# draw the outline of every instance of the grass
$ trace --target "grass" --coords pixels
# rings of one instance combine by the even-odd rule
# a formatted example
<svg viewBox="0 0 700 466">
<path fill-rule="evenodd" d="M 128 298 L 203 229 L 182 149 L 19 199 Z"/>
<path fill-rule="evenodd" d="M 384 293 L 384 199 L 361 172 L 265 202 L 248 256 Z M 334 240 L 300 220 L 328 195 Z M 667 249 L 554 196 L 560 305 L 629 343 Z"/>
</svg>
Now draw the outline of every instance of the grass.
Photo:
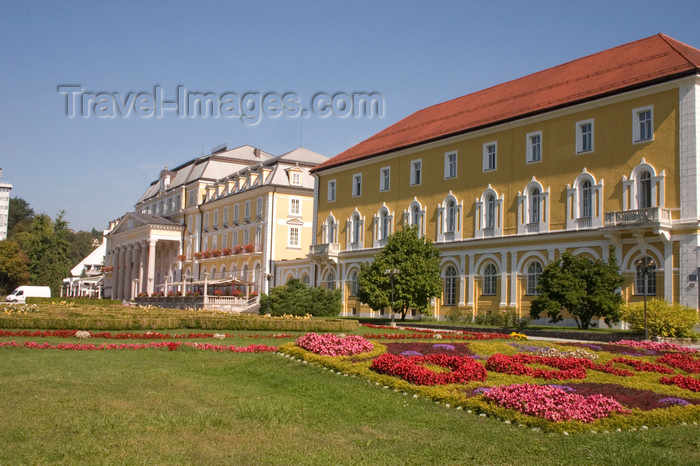
<svg viewBox="0 0 700 466">
<path fill-rule="evenodd" d="M 606 435 L 587 433 L 567 436 L 540 433 L 452 409 L 381 388 L 357 378 L 339 376 L 328 371 L 271 354 L 221 354 L 182 348 L 174 352 L 155 350 L 99 352 L 44 351 L 23 349 L 1 349 L 0 384 L 3 388 L 0 407 L 5 414 L 0 429 L 0 463 L 54 463 L 63 464 L 92 463 L 375 464 L 459 464 L 470 463 L 508 464 L 517 463 L 548 464 L 700 464 L 700 433 L 697 426 L 678 426 Z M 266 339 L 240 338 L 242 343 L 278 344 Z"/>
</svg>

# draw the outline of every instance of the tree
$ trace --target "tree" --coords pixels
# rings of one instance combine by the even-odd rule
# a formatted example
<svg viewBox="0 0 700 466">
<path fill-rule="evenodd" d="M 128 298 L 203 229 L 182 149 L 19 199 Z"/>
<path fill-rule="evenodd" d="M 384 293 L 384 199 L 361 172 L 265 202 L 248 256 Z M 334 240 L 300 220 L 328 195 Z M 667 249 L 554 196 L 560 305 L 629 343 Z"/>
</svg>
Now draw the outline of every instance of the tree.
<svg viewBox="0 0 700 466">
<path fill-rule="evenodd" d="M 30 229 L 32 220 L 36 213 L 30 208 L 30 204 L 22 198 L 14 197 L 9 200 L 8 224 L 7 228 L 8 234 L 8 238 L 12 237 L 16 234 L 23 231 L 27 231 Z"/>
<path fill-rule="evenodd" d="M 12 240 L 0 241 L 0 295 L 4 295 L 8 294 L 18 286 L 30 283 L 29 282 L 28 260 L 18 243 Z"/>
<path fill-rule="evenodd" d="M 391 278 L 386 272 L 390 270 L 399 271 L 394 277 L 394 307 L 391 313 L 400 312 L 402 321 L 410 309 L 416 309 L 424 313 L 428 310 L 431 298 L 440 297 L 442 290 L 442 284 L 440 276 L 440 250 L 434 246 L 430 240 L 419 237 L 417 226 L 407 226 L 388 237 L 386 246 L 377 254 L 372 262 L 361 266 L 358 282 L 359 287 L 358 298 L 374 310 L 391 307 Z"/>
<path fill-rule="evenodd" d="M 575 256 L 565 251 L 560 260 L 548 264 L 539 279 L 538 290 L 541 294 L 533 301 L 530 313 L 533 318 L 538 318 L 542 312 L 546 312 L 552 322 L 562 321 L 561 311 L 566 309 L 576 322 L 579 329 L 588 329 L 592 317 L 597 316 L 603 318 L 609 326 L 619 319 L 621 306 L 623 302 L 622 296 L 616 291 L 624 284 L 624 279 L 620 274 L 613 247 L 609 247 L 609 262 L 599 260 L 594 261 L 582 256 Z"/>
<path fill-rule="evenodd" d="M 62 219 L 64 214 L 60 213 L 54 222 L 45 214 L 35 216 L 32 222 L 30 231 L 19 233 L 16 239 L 29 260 L 29 266 L 30 280 L 33 285 L 50 286 L 53 295 L 58 294 L 64 277 L 68 276 L 72 265 L 70 259 L 70 246 L 66 238 L 69 232 L 66 227 L 67 223 Z"/>
</svg>

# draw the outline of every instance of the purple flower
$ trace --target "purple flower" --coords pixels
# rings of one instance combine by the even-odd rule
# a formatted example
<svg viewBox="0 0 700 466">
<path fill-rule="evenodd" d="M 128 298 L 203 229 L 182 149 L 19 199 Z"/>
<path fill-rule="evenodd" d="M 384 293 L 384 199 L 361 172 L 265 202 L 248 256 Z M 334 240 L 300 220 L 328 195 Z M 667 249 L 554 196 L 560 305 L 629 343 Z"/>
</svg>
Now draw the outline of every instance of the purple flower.
<svg viewBox="0 0 700 466">
<path fill-rule="evenodd" d="M 569 386 L 552 384 L 547 385 L 550 387 L 557 388 L 561 389 L 567 392 L 574 392 L 575 390 L 575 389 Z"/>
<path fill-rule="evenodd" d="M 411 350 L 409 350 L 401 353 L 399 354 L 405 357 L 420 356 L 422 356 L 423 355 L 419 352 Z"/>
<path fill-rule="evenodd" d="M 455 350 L 455 348 L 453 345 L 441 343 L 440 343 L 432 345 L 434 346 L 432 347 L 436 349 Z"/>
<path fill-rule="evenodd" d="M 487 356 L 483 356 L 476 354 L 469 356 L 473 359 L 478 360 L 484 359 L 488 359 L 488 357 Z"/>
<path fill-rule="evenodd" d="M 489 392 L 491 388 L 489 387 L 478 387 L 472 391 L 473 394 L 478 395 L 480 395 Z"/>
<path fill-rule="evenodd" d="M 670 397 L 666 398 L 662 398 L 658 400 L 658 402 L 663 403 L 676 405 L 680 406 L 684 406 L 690 404 L 689 402 L 683 399 L 673 397 Z"/>
</svg>

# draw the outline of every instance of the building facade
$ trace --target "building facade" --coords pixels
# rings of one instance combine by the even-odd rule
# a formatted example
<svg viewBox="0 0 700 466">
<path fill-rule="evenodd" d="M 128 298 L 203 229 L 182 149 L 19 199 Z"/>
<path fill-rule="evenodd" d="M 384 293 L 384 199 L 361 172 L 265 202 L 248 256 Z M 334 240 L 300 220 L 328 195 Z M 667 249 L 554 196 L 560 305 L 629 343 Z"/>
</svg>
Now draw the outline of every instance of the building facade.
<svg viewBox="0 0 700 466">
<path fill-rule="evenodd" d="M 135 205 L 135 210 L 121 218 L 107 237 L 107 282 L 105 293 L 118 299 L 128 300 L 141 294 L 159 295 L 196 293 L 256 295 L 274 285 L 274 261 L 304 258 L 311 243 L 313 218 L 313 178 L 309 172 L 312 167 L 326 160 L 324 156 L 302 147 L 276 158 L 250 145 L 229 150 L 222 147 L 208 155 L 191 161 L 170 170 L 165 168 Z"/>
<path fill-rule="evenodd" d="M 626 281 L 621 292 L 626 302 L 642 300 L 643 293 L 698 308 L 697 274 L 700 263 L 700 78 L 700 51 L 661 34 L 580 59 L 419 111 L 315 168 L 317 213 L 310 256 L 313 262 L 313 282 L 343 287 L 345 315 L 379 316 L 356 300 L 359 265 L 372 259 L 392 232 L 406 224 L 417 224 L 420 234 L 433 241 L 442 251 L 443 295 L 433 303 L 435 316 L 443 318 L 450 312 L 466 314 L 511 308 L 527 315 L 543 267 L 566 251 L 594 259 L 606 259 L 611 245 Z M 634 262 L 645 257 L 653 259 L 656 268 L 646 279 L 638 272 Z"/>
<path fill-rule="evenodd" d="M 12 184 L 0 182 L 0 241 L 1 241 L 7 238 L 8 228 L 9 204 L 10 198 L 10 192 L 12 188 Z M 0 179 L 2 176 L 2 170 L 0 167 Z"/>
</svg>

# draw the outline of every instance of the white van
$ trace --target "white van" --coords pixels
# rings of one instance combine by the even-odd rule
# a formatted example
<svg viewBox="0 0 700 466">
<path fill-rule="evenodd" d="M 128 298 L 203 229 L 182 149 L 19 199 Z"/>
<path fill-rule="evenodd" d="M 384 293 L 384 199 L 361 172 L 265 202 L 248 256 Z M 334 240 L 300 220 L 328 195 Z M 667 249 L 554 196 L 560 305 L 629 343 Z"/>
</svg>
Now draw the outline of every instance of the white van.
<svg viewBox="0 0 700 466">
<path fill-rule="evenodd" d="M 36 297 L 51 298 L 51 292 L 49 286 L 18 286 L 12 293 L 6 297 L 5 301 L 10 302 L 25 303 L 27 297 Z"/>
</svg>

